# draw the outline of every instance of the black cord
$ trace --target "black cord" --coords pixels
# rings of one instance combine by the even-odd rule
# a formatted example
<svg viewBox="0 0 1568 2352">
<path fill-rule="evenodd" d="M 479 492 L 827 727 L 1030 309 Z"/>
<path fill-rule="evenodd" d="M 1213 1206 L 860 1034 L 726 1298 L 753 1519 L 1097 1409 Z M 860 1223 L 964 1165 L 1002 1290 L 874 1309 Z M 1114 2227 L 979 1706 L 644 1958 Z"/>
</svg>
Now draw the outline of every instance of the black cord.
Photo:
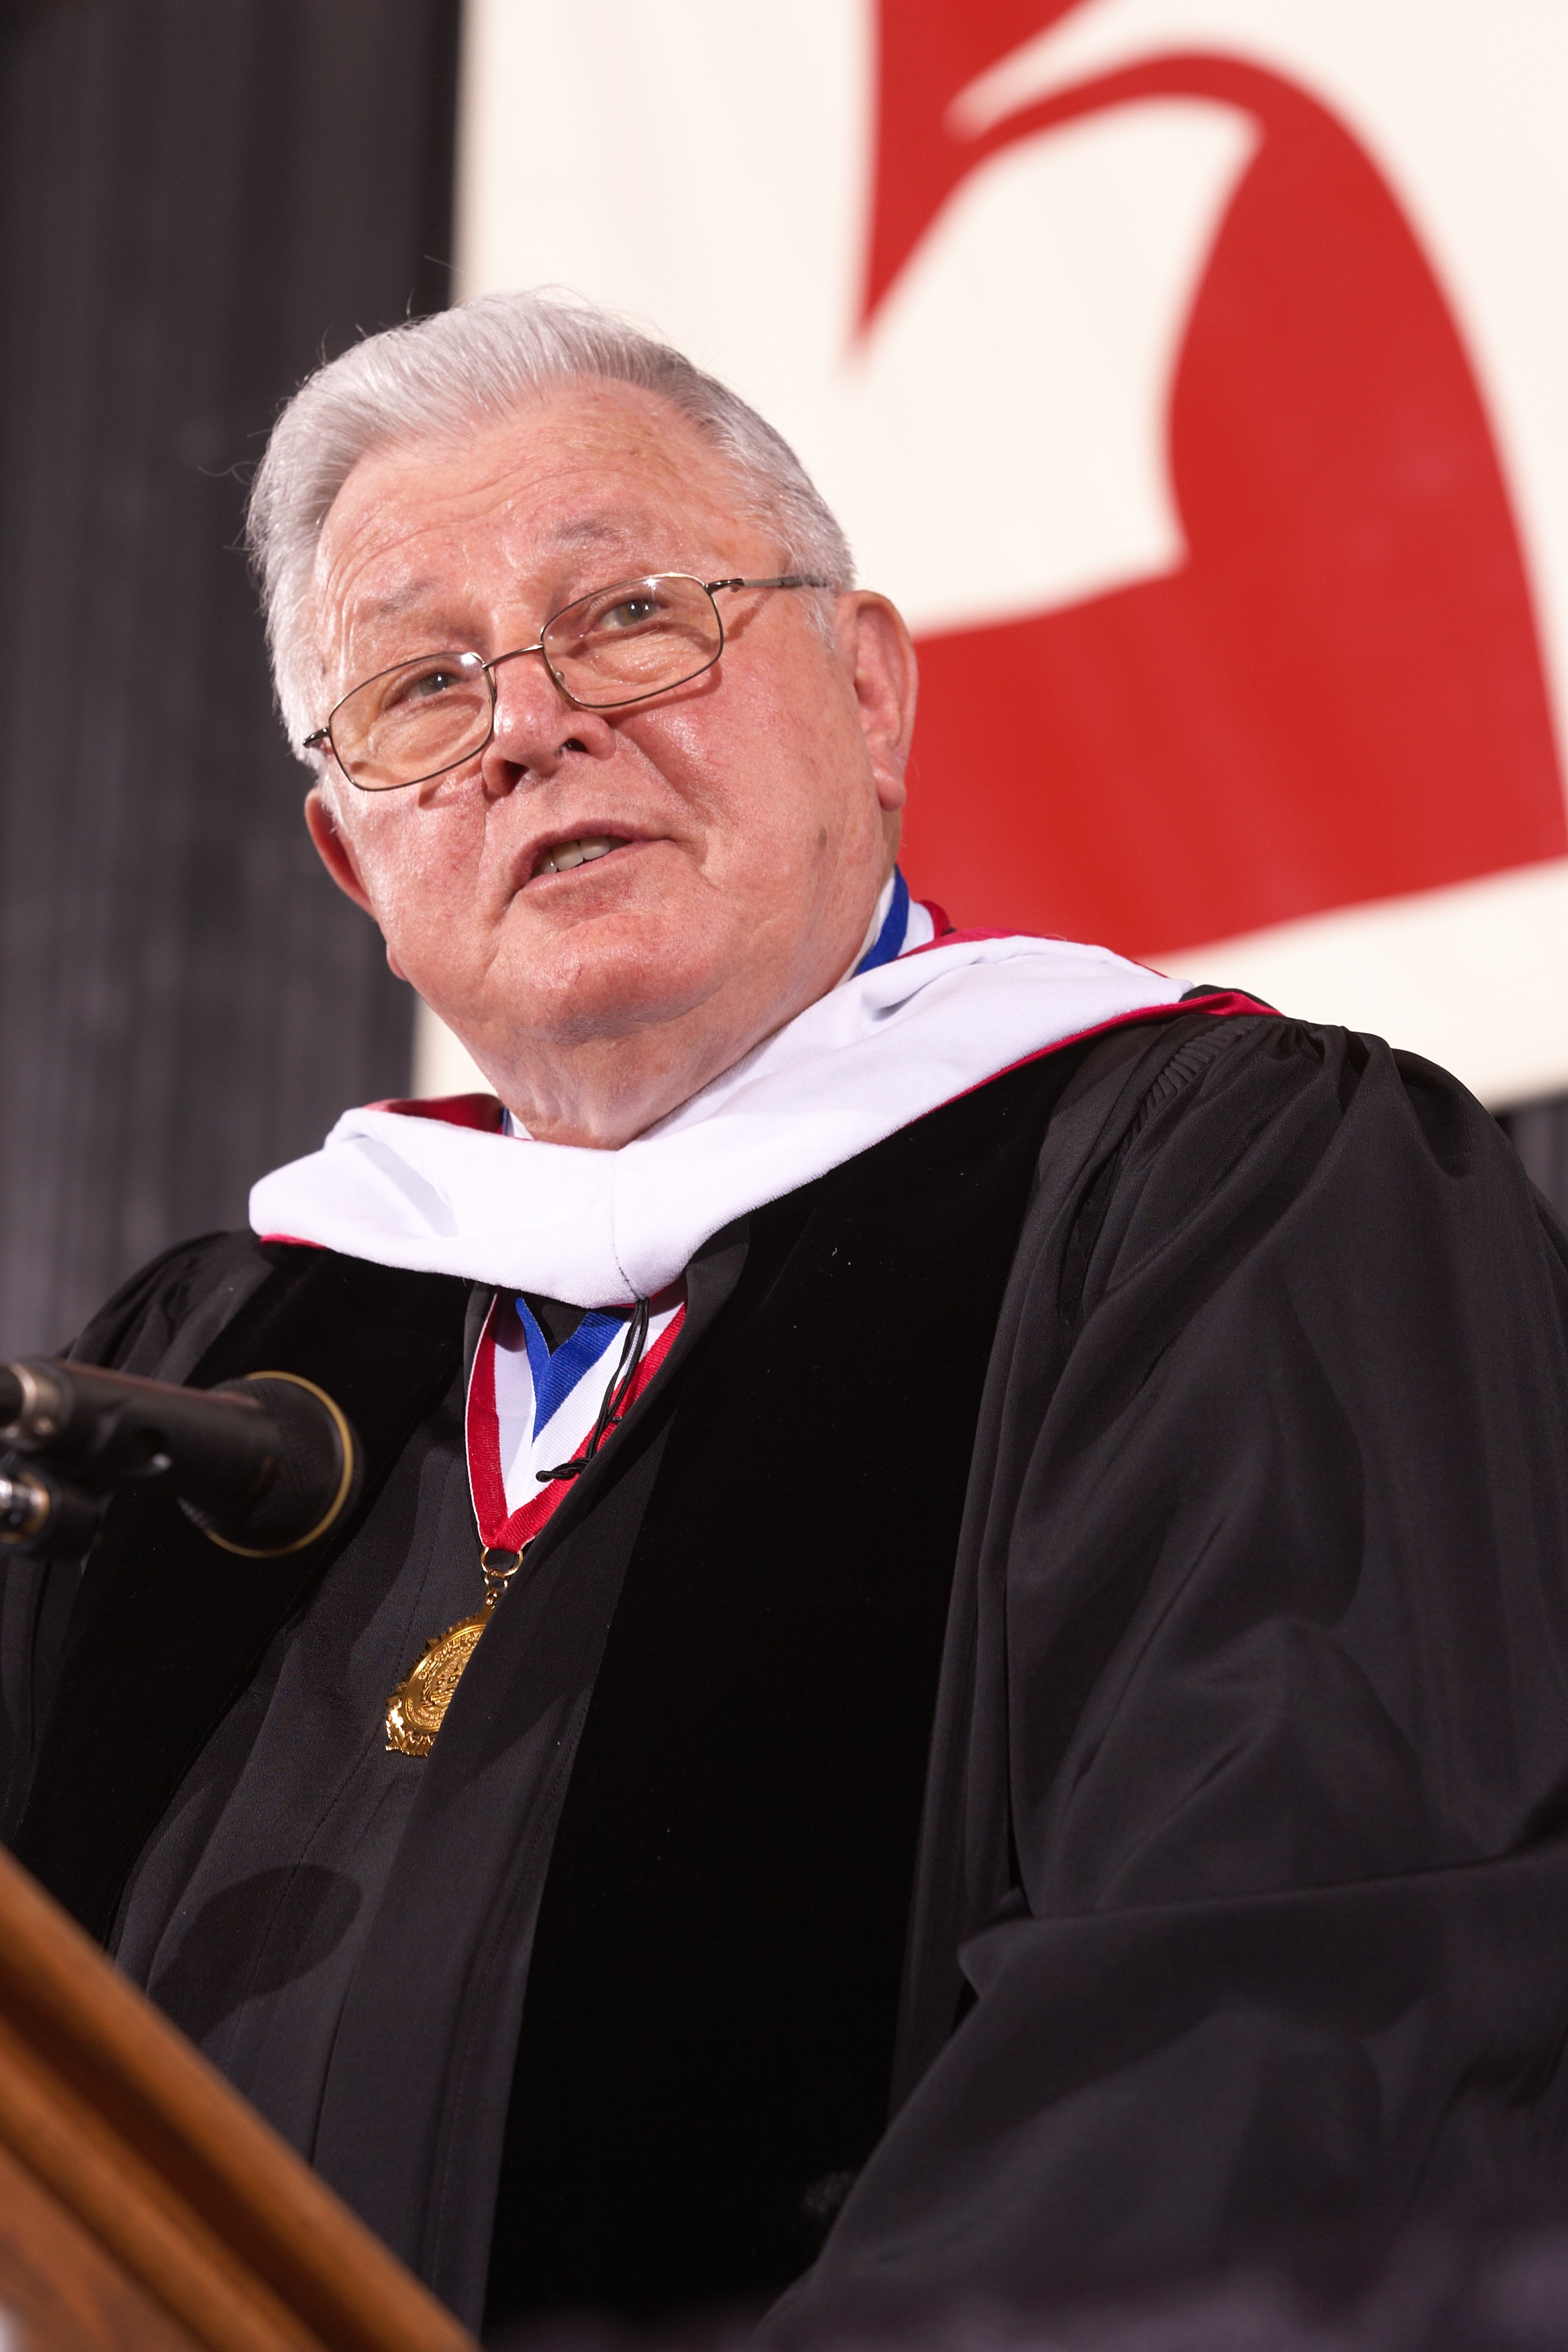
<svg viewBox="0 0 1568 2352">
<path fill-rule="evenodd" d="M 550 1483 L 575 1478 L 593 1460 L 602 1442 L 621 1419 L 645 1350 L 649 1321 L 649 1299 L 640 1297 L 636 1302 L 615 1374 L 609 1383 L 584 1455 L 535 1475 L 539 1483 Z"/>
</svg>

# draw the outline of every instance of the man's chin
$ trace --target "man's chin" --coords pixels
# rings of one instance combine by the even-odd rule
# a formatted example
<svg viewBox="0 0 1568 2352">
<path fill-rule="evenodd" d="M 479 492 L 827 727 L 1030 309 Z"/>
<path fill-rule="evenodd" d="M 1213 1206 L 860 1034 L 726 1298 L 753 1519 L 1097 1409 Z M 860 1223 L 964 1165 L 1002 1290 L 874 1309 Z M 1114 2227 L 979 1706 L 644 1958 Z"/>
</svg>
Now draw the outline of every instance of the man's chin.
<svg viewBox="0 0 1568 2352">
<path fill-rule="evenodd" d="M 443 1002 L 429 993 L 425 997 L 478 1064 L 494 1077 L 537 1056 L 571 1055 L 636 1040 L 648 1041 L 660 1028 L 674 1032 L 703 1005 L 712 991 L 712 978 L 684 964 L 673 966 L 645 958 L 626 961 L 617 958 L 609 965 L 575 966 L 561 973 L 532 971 L 510 988 L 492 978 L 483 1007 Z"/>
</svg>

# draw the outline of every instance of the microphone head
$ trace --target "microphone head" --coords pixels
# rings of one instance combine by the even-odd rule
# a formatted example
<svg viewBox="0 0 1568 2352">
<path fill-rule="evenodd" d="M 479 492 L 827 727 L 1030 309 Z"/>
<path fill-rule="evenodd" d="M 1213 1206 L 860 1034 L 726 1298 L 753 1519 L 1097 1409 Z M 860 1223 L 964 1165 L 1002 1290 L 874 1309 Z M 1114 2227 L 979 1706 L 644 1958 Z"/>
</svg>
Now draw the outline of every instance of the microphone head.
<svg viewBox="0 0 1568 2352">
<path fill-rule="evenodd" d="M 277 1434 L 271 1471 L 262 1486 L 239 1507 L 216 1516 L 199 1510 L 187 1500 L 181 1506 L 214 1543 L 244 1558 L 274 1558 L 304 1549 L 325 1536 L 353 1507 L 363 1482 L 363 1457 L 353 1427 L 333 1399 L 300 1375 L 266 1370 L 224 1383 L 210 1393 L 243 1395 L 258 1404 Z"/>
</svg>

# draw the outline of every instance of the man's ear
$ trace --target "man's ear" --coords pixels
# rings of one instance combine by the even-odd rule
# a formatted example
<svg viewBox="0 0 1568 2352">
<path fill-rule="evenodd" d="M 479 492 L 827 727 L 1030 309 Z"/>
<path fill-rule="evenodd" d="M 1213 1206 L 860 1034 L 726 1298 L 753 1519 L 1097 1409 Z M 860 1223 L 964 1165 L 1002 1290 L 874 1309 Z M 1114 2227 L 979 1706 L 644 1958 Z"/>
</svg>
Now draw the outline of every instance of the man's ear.
<svg viewBox="0 0 1568 2352">
<path fill-rule="evenodd" d="M 888 599 L 872 592 L 857 591 L 839 598 L 839 637 L 850 664 L 859 718 L 871 759 L 881 809 L 890 814 L 901 808 L 906 796 L 905 775 L 918 695 L 918 661 L 910 634 L 900 614 Z"/>
<path fill-rule="evenodd" d="M 337 824 L 326 795 L 319 785 L 311 787 L 305 799 L 306 824 L 316 849 L 335 884 L 360 908 L 376 920 L 375 910 L 365 888 L 352 845 Z M 396 978 L 407 978 L 389 944 L 386 949 L 387 963 Z"/>
<path fill-rule="evenodd" d="M 304 803 L 307 826 L 320 856 L 337 886 L 363 910 L 373 915 L 374 911 L 364 887 L 352 845 L 339 827 L 329 803 L 319 784 L 309 791 Z"/>
</svg>

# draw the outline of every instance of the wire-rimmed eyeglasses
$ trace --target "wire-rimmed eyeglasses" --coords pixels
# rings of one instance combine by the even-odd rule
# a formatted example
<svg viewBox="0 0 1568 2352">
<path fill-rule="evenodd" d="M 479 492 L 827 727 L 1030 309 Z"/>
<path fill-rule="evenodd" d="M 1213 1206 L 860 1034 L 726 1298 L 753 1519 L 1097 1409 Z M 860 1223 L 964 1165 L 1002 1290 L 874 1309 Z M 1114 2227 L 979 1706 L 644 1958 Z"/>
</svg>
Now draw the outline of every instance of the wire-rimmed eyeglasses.
<svg viewBox="0 0 1568 2352">
<path fill-rule="evenodd" d="M 575 601 L 546 620 L 537 642 L 485 660 L 473 652 L 441 651 L 414 657 L 361 682 L 333 708 L 325 724 L 305 740 L 305 750 L 329 746 L 348 781 L 364 792 L 395 789 L 431 780 L 480 752 L 492 738 L 497 705 L 494 672 L 501 664 L 532 654 L 541 654 L 560 693 L 575 707 L 594 710 L 618 709 L 655 696 L 700 676 L 719 660 L 726 638 L 715 595 L 722 590 L 830 588 L 828 580 L 801 573 L 704 582 L 687 574 L 668 572 L 610 584 Z"/>
</svg>

